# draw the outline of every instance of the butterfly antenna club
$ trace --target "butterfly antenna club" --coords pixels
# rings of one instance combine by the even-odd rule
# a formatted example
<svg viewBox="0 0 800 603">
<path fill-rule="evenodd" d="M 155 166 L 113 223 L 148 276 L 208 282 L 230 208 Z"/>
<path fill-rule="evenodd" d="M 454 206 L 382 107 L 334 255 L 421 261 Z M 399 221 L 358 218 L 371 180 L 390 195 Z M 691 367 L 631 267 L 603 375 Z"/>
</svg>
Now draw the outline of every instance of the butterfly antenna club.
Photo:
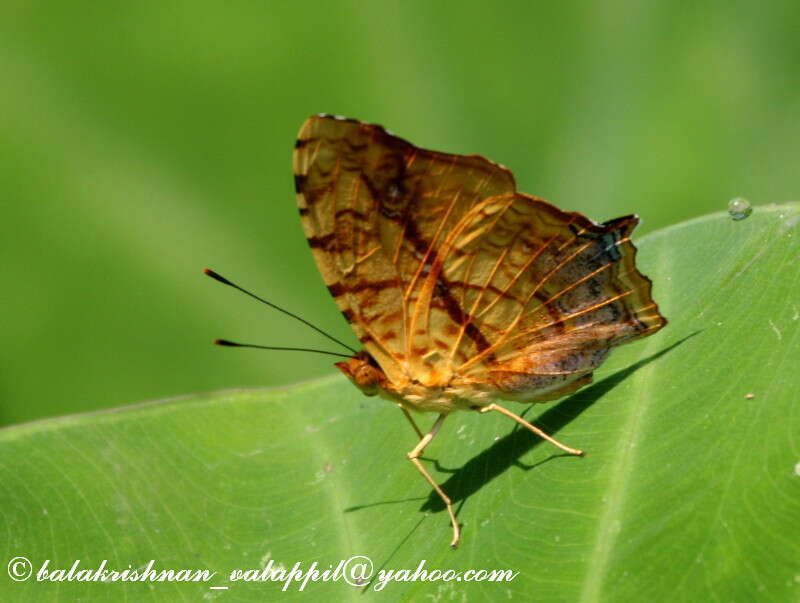
<svg viewBox="0 0 800 603">
<path fill-rule="evenodd" d="M 203 272 L 210 277 L 241 292 L 262 303 L 302 323 L 316 331 L 332 341 L 340 345 L 354 354 L 359 353 L 355 349 L 329 334 L 313 324 L 299 316 L 251 292 L 236 284 L 214 271 L 208 268 L 204 268 Z M 348 357 L 342 354 L 337 354 L 330 352 L 324 352 L 317 350 L 306 350 L 302 348 L 276 348 L 272 347 L 235 344 L 231 342 L 223 343 L 218 343 L 227 340 L 217 340 L 217 345 L 230 345 L 238 347 L 260 347 L 266 349 L 274 349 L 314 351 Z"/>
<path fill-rule="evenodd" d="M 307 348 L 268 346 L 252 344 L 238 343 L 223 339 L 217 339 L 212 343 L 221 346 L 247 348 L 286 351 L 294 351 L 309 352 L 329 355 L 346 358 L 350 358 L 349 355 L 323 350 Z"/>
</svg>

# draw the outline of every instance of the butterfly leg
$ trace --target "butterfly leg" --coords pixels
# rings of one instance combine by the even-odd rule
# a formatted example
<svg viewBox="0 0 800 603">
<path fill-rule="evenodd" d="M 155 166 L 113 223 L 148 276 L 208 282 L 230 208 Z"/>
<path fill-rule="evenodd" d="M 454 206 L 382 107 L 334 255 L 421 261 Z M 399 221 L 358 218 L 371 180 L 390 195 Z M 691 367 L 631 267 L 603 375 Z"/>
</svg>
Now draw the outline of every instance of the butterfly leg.
<svg viewBox="0 0 800 603">
<path fill-rule="evenodd" d="M 423 436 L 417 446 L 410 451 L 407 455 L 408 458 L 439 495 L 445 504 L 450 518 L 453 530 L 453 537 L 451 543 L 451 547 L 456 548 L 460 540 L 460 527 L 453 511 L 452 502 L 441 488 L 429 474 L 419 460 L 419 457 L 427 446 L 438 432 L 447 414 L 442 413 L 437 419 L 429 432 Z"/>
<path fill-rule="evenodd" d="M 420 440 L 425 436 L 423 434 L 417 425 L 409 411 L 401 405 L 398 405 L 401 410 L 402 411 L 416 433 Z"/>
<path fill-rule="evenodd" d="M 523 418 L 507 409 L 493 403 L 486 406 L 479 408 L 479 412 L 484 413 L 492 411 L 496 411 L 512 419 L 527 428 L 531 431 L 568 453 L 580 456 L 584 454 L 581 450 L 575 449 L 565 445 L 556 440 Z"/>
</svg>

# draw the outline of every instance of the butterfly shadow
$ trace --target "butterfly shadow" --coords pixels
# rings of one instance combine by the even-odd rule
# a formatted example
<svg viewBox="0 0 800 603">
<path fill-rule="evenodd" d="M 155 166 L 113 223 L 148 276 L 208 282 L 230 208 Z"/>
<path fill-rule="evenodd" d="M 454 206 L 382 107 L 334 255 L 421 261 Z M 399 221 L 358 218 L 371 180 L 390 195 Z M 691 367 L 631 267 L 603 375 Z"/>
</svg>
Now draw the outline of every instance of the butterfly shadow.
<svg viewBox="0 0 800 603">
<path fill-rule="evenodd" d="M 534 464 L 524 464 L 520 458 L 544 441 L 527 430 L 516 424 L 509 434 L 497 440 L 489 447 L 458 468 L 452 469 L 442 466 L 437 460 L 421 457 L 435 466 L 438 472 L 452 474 L 441 486 L 458 506 L 454 512 L 458 515 L 469 497 L 512 466 L 528 471 L 557 458 L 571 455 L 564 453 L 556 453 Z M 600 398 L 638 370 L 676 348 L 702 331 L 698 330 L 657 352 L 572 395 L 536 419 L 536 424 L 553 435 L 595 403 Z M 415 500 L 425 500 L 419 510 L 425 513 L 409 532 L 394 548 L 378 569 L 383 569 L 410 538 L 422 525 L 428 512 L 437 513 L 445 510 L 445 506 L 435 491 L 431 491 L 428 497 L 417 497 L 375 502 L 351 507 L 344 509 L 345 513 L 363 510 L 371 507 L 409 502 Z M 367 591 L 372 581 L 362 587 L 362 593 Z M 527 414 L 536 404 L 531 404 L 522 415 Z"/>
<path fill-rule="evenodd" d="M 528 430 L 516 424 L 510 433 L 498 439 L 490 446 L 469 460 L 459 468 L 451 469 L 442 466 L 436 461 L 432 461 L 438 471 L 452 474 L 441 486 L 454 503 L 458 503 L 455 513 L 459 514 L 467 499 L 481 488 L 513 466 L 528 471 L 560 457 L 573 457 L 566 453 L 556 453 L 534 464 L 524 464 L 520 458 L 540 444 L 550 445 Z M 701 331 L 696 331 L 659 351 L 619 371 L 567 398 L 535 419 L 535 424 L 551 435 L 555 434 L 589 408 L 599 399 L 637 371 L 682 344 Z M 440 512 L 446 510 L 443 502 L 435 491 L 431 491 L 427 499 L 419 509 L 424 512 Z M 522 415 L 527 414 L 537 404 L 531 404 Z"/>
</svg>

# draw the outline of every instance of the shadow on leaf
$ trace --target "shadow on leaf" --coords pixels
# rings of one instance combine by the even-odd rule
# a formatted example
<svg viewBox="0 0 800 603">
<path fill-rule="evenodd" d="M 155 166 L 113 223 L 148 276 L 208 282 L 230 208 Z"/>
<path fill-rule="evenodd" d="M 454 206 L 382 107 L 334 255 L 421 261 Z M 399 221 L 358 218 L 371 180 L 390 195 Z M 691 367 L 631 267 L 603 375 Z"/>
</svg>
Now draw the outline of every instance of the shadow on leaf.
<svg viewBox="0 0 800 603">
<path fill-rule="evenodd" d="M 456 511 L 457 515 L 468 497 L 512 466 L 528 470 L 559 457 L 573 457 L 565 453 L 557 453 L 533 465 L 526 465 L 518 460 L 535 447 L 546 442 L 525 428 L 516 425 L 511 432 L 455 470 L 444 469 L 434 460 L 437 470 L 453 473 L 441 486 L 454 503 L 461 502 Z M 697 331 L 663 349 L 574 394 L 538 417 L 533 423 L 552 436 L 590 407 L 600 398 L 638 370 L 682 344 L 701 331 Z M 445 510 L 444 503 L 433 489 L 420 510 L 436 512 Z M 531 404 L 524 415 L 536 404 Z"/>
</svg>

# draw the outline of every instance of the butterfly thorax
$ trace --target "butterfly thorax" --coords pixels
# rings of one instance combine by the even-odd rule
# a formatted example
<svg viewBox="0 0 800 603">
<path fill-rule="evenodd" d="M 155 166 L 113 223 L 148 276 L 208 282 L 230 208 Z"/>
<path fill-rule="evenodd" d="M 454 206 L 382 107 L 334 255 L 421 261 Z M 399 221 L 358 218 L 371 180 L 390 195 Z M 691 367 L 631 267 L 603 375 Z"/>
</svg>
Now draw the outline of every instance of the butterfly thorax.
<svg viewBox="0 0 800 603">
<path fill-rule="evenodd" d="M 410 377 L 402 377 L 398 379 L 390 380 L 374 359 L 365 350 L 346 361 L 335 364 L 366 396 L 378 396 L 398 404 L 409 410 L 428 412 L 446 413 L 456 410 L 465 410 L 489 404 L 495 389 L 488 384 L 484 386 L 471 380 L 456 379 L 452 378 L 425 383 Z"/>
</svg>

